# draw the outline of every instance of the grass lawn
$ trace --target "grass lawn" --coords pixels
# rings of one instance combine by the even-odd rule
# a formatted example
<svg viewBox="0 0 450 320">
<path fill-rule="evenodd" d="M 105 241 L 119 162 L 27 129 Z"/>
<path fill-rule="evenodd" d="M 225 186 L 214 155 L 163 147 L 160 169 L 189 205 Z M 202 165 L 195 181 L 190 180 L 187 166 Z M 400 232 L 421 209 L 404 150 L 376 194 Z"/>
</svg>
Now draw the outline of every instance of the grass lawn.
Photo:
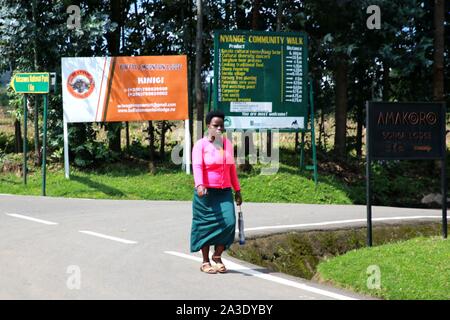
<svg viewBox="0 0 450 320">
<path fill-rule="evenodd" d="M 159 167 L 157 173 L 153 175 L 148 174 L 146 168 L 128 163 L 112 165 L 99 169 L 87 171 L 82 171 L 71 168 L 70 181 L 64 178 L 63 168 L 47 171 L 47 196 L 80 198 L 113 199 L 174 200 L 191 200 L 193 192 L 193 177 L 184 173 L 179 167 Z M 283 202 L 335 204 L 351 204 L 352 200 L 348 196 L 348 188 L 330 176 L 319 176 L 320 182 L 316 188 L 310 172 L 299 173 L 296 169 L 282 164 L 278 173 L 274 175 L 261 175 L 256 171 L 249 174 L 239 173 L 240 180 L 244 201 L 255 202 Z M 7 173 L 0 174 L 0 193 L 30 195 L 41 195 L 42 179 L 40 169 L 28 174 L 28 184 L 24 187 L 22 177 L 12 173 Z"/>
<path fill-rule="evenodd" d="M 383 298 L 395 300 L 400 299 L 450 299 L 450 240 L 444 240 L 439 237 L 428 238 L 420 237 L 406 241 L 350 251 L 343 255 L 321 262 L 318 267 L 319 279 L 330 282 L 341 287 Z M 375 275 L 367 273 L 369 266 L 378 266 L 380 273 L 380 288 L 369 289 L 368 283 Z"/>
</svg>

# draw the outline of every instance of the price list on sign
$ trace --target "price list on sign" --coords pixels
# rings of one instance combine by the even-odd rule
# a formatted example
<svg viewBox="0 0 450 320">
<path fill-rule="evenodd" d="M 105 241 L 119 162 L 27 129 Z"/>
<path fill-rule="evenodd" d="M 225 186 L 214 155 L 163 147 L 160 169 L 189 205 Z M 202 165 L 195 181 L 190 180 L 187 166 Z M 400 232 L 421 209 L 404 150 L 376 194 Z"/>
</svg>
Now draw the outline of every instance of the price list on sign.
<svg viewBox="0 0 450 320">
<path fill-rule="evenodd" d="M 223 111 L 226 115 L 225 126 L 229 128 L 275 128 L 289 130 L 303 129 L 308 113 L 308 101 L 306 97 L 307 85 L 307 36 L 303 33 L 239 31 L 219 31 L 215 33 L 214 94 L 215 108 Z"/>
<path fill-rule="evenodd" d="M 303 98 L 303 93 L 302 88 L 303 78 L 302 55 L 302 47 L 287 46 L 287 51 L 285 56 L 284 71 L 285 69 L 284 86 L 284 100 L 288 102 L 302 102 Z"/>
</svg>

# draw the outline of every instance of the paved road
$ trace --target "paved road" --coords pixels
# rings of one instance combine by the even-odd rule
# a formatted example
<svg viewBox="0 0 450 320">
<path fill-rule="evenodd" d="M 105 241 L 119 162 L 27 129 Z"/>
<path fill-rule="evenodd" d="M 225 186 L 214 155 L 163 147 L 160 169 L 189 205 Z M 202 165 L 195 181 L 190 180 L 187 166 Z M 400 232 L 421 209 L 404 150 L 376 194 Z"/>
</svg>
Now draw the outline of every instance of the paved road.
<svg viewBox="0 0 450 320">
<path fill-rule="evenodd" d="M 0 195 L 0 299 L 225 299 L 276 300 L 305 299 L 365 299 L 365 297 L 283 274 L 271 272 L 227 256 L 225 260 L 230 272 L 226 274 L 207 275 L 199 271 L 201 255 L 189 253 L 189 237 L 191 218 L 191 203 L 187 201 L 132 201 L 71 199 L 43 197 Z M 244 203 L 242 207 L 245 216 L 247 236 L 275 233 L 297 229 L 320 229 L 365 224 L 365 206 Z M 439 221 L 441 210 L 433 210 L 373 207 L 374 221 L 397 222 L 401 219 L 430 220 Z"/>
</svg>

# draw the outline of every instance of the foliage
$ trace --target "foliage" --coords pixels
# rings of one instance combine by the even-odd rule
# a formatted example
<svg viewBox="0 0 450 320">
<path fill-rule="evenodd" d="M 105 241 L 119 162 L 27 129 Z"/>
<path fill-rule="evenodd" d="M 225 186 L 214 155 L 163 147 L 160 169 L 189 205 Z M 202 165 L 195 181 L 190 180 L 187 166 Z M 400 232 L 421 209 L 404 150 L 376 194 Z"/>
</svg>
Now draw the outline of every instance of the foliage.
<svg viewBox="0 0 450 320">
<path fill-rule="evenodd" d="M 53 180 L 56 185 L 49 187 L 49 195 L 76 197 L 78 192 L 83 191 L 83 197 L 115 198 L 115 194 L 103 193 L 104 187 L 120 189 L 121 198 L 157 200 L 190 200 L 192 195 L 192 176 L 186 175 L 179 166 L 155 158 L 158 168 L 158 174 L 149 176 L 149 151 L 139 143 L 132 143 L 126 156 L 120 156 L 120 163 L 115 163 L 118 159 L 119 155 L 110 151 L 105 145 L 94 141 L 80 145 L 73 154 L 74 163 L 70 167 L 76 171 L 82 169 L 87 171 L 76 173 L 90 180 L 99 182 L 99 190 L 82 190 L 78 187 L 72 190 L 73 184 L 65 179 L 60 180 L 60 170 L 48 172 L 49 185 Z M 365 163 L 336 163 L 319 160 L 319 184 L 315 186 L 311 171 L 298 171 L 299 155 L 292 150 L 283 148 L 280 152 L 280 162 L 277 173 L 273 175 L 261 175 L 261 169 L 268 165 L 254 164 L 250 173 L 238 172 L 245 201 L 262 202 L 337 204 L 366 204 Z M 373 204 L 386 206 L 439 208 L 438 203 L 422 204 L 421 200 L 427 194 L 439 192 L 440 180 L 432 162 L 414 161 L 374 162 L 372 187 L 373 193 Z M 15 180 L 2 180 L 1 193 L 34 194 L 33 188 L 22 189 L 21 184 L 15 185 Z M 57 148 L 49 156 L 49 164 L 62 164 L 62 148 Z M 161 186 L 154 189 L 145 187 L 147 185 Z M 166 159 L 170 159 L 170 154 L 165 153 Z M 133 187 L 128 183 L 133 178 Z M 310 156 L 311 152 L 307 150 L 306 154 Z M 450 156 L 447 164 L 450 168 Z M 307 156 L 306 163 L 311 162 Z M 39 184 L 36 191 L 39 195 Z M 64 189 L 63 195 L 60 188 Z M 169 188 L 170 192 L 163 188 Z M 166 190 L 160 194 L 161 190 Z"/>
<path fill-rule="evenodd" d="M 5 106 L 7 106 L 9 101 L 7 100 L 9 100 L 5 89 L 1 87 L 0 88 L 0 107 Z"/>
<path fill-rule="evenodd" d="M 234 243 L 228 252 L 231 256 L 268 269 L 274 272 L 281 272 L 299 277 L 323 282 L 330 281 L 334 284 L 342 287 L 371 295 L 391 299 L 448 299 L 448 271 L 445 266 L 449 258 L 448 241 L 437 238 L 440 234 L 442 226 L 438 223 L 422 222 L 414 222 L 395 225 L 374 225 L 373 230 L 373 237 L 376 247 L 366 248 L 366 228 L 345 228 L 337 230 L 308 230 L 254 237 L 248 234 L 245 247 Z M 370 265 L 378 265 L 381 270 L 381 290 L 368 289 L 366 285 L 368 278 L 366 271 Z M 430 282 L 423 281 L 430 275 Z M 418 259 L 418 270 L 414 259 Z M 414 239 L 407 242 L 400 242 L 409 239 Z M 427 239 L 418 237 L 432 237 Z"/>
<path fill-rule="evenodd" d="M 1 132 L 0 133 L 0 153 L 3 154 L 12 153 L 14 150 L 14 137 Z"/>
<path fill-rule="evenodd" d="M 63 142 L 62 135 L 63 130 L 62 113 L 61 78 L 61 57 L 87 56 L 106 55 L 105 34 L 116 27 L 110 20 L 103 1 L 88 1 L 80 4 L 81 10 L 81 29 L 68 29 L 67 24 L 68 15 L 65 9 L 73 3 L 66 1 L 55 2 L 50 0 L 37 0 L 37 9 L 36 22 L 32 18 L 32 1 L 16 1 L 0 0 L 0 70 L 10 69 L 22 72 L 33 71 L 37 68 L 43 70 L 57 73 L 57 85 L 56 92 L 49 95 L 48 134 L 50 153 L 62 147 Z M 85 132 L 93 125 L 89 124 L 82 124 L 83 129 L 71 130 L 71 146 L 75 149 L 87 141 Z M 11 89 L 8 90 L 10 110 L 18 119 L 22 113 L 22 95 L 14 94 Z M 39 105 L 39 114 L 42 115 L 42 105 Z M 96 138 L 91 136 L 91 142 Z"/>
<path fill-rule="evenodd" d="M 450 298 L 450 286 L 448 280 L 450 276 L 450 270 L 447 265 L 450 260 L 450 241 L 437 237 L 426 238 L 420 237 L 406 241 L 358 250 L 353 250 L 342 256 L 325 261 L 319 265 L 318 270 L 322 279 L 330 281 L 339 286 L 352 289 L 356 291 L 391 300 L 399 300 L 428 299 L 433 300 Z M 367 267 L 377 265 L 380 271 L 380 288 L 367 287 L 368 280 Z"/>
<path fill-rule="evenodd" d="M 83 168 L 87 168 L 100 163 L 110 163 L 118 160 L 118 154 L 110 150 L 102 143 L 95 141 L 88 141 L 81 145 L 80 145 L 73 149 L 75 155 L 74 160 L 74 164 L 79 167 Z"/>
<path fill-rule="evenodd" d="M 365 0 L 359 1 L 337 0 L 250 1 L 246 0 L 230 1 L 203 0 L 204 25 L 203 38 L 202 77 L 205 83 L 211 73 L 213 61 L 213 31 L 219 29 L 252 29 L 275 31 L 278 27 L 283 31 L 306 31 L 309 36 L 309 75 L 314 82 L 316 118 L 320 114 L 332 114 L 335 109 L 336 84 L 335 69 L 337 57 L 344 57 L 349 64 L 347 77 L 349 82 L 347 108 L 350 116 L 361 128 L 365 119 L 363 107 L 366 100 L 413 101 L 430 101 L 432 96 L 433 14 L 434 3 L 423 0 L 390 1 L 386 0 Z M 188 54 L 190 92 L 193 92 L 193 63 L 195 59 L 196 3 L 191 0 L 148 0 L 112 2 L 108 0 L 58 1 L 44 0 L 24 1 L 0 0 L 0 70 L 31 71 L 37 69 L 55 71 L 58 75 L 56 93 L 49 96 L 49 142 L 53 151 L 57 152 L 62 146 L 61 57 L 92 56 L 110 56 L 112 34 L 120 37 L 119 55 L 147 55 Z M 99 140 L 97 135 L 92 134 L 92 124 L 79 124 L 70 130 L 72 153 L 81 145 Z M 366 8 L 370 5 L 378 5 L 382 10 L 380 30 L 369 30 L 366 26 L 367 15 Z M 81 10 L 81 29 L 71 29 L 67 27 L 67 7 L 73 4 L 79 5 Z M 9 104 L 14 115 L 20 119 L 21 105 L 20 97 L 9 92 Z M 445 49 L 444 68 L 447 83 L 449 79 L 450 54 L 448 45 Z M 350 137 L 353 149 L 361 149 L 362 133 L 357 138 Z M 112 12 L 115 5 L 120 9 L 119 20 Z M 446 24 L 446 42 L 450 39 L 450 25 Z M 36 3 L 36 14 L 33 18 L 32 2 Z M 450 105 L 450 96 L 446 91 L 446 101 Z M 446 9 L 446 20 L 449 20 L 450 10 Z"/>
<path fill-rule="evenodd" d="M 148 175 L 148 161 L 144 161 L 131 157 L 122 159 L 122 164 L 113 163 L 117 155 L 111 154 L 103 144 L 93 143 L 85 143 L 76 150 L 76 154 L 84 154 L 75 158 L 76 167 L 71 167 L 71 179 L 66 181 L 61 167 L 47 173 L 48 196 L 56 196 L 98 198 L 138 199 L 157 200 L 192 200 L 193 175 L 186 175 L 179 166 L 162 162 L 158 164 L 159 169 L 156 175 Z M 322 177 L 322 183 L 316 188 L 310 174 L 298 175 L 295 179 L 291 179 L 290 171 L 296 170 L 288 166 L 281 167 L 279 174 L 267 176 L 260 175 L 257 165 L 255 171 L 250 174 L 239 174 L 245 201 L 258 202 L 290 202 L 313 203 L 335 203 L 350 204 L 351 200 L 347 197 L 347 187 L 334 179 L 330 176 Z M 2 182 L 0 186 L 0 193 L 40 194 L 39 168 L 36 168 L 36 173 L 30 176 L 28 185 L 25 190 L 20 183 L 20 177 L 2 175 Z M 91 182 L 85 185 L 80 185 L 76 182 L 81 179 Z M 99 156 L 103 158 L 95 163 Z M 95 184 L 96 188 L 88 187 Z M 129 184 L 132 178 L 134 183 Z M 304 190 L 300 194 L 298 190 Z M 113 189 L 117 192 L 108 191 Z"/>
</svg>

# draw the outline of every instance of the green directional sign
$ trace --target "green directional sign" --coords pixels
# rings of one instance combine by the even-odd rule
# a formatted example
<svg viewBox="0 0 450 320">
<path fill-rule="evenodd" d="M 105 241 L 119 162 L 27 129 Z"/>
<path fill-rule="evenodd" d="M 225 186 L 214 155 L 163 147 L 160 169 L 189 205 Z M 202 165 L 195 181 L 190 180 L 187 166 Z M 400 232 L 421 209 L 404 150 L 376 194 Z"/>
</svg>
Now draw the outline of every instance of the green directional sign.
<svg viewBox="0 0 450 320">
<path fill-rule="evenodd" d="M 24 93 L 45 94 L 49 92 L 50 74 L 45 72 L 43 73 L 16 73 L 11 81 L 11 85 L 16 93 Z"/>
</svg>

